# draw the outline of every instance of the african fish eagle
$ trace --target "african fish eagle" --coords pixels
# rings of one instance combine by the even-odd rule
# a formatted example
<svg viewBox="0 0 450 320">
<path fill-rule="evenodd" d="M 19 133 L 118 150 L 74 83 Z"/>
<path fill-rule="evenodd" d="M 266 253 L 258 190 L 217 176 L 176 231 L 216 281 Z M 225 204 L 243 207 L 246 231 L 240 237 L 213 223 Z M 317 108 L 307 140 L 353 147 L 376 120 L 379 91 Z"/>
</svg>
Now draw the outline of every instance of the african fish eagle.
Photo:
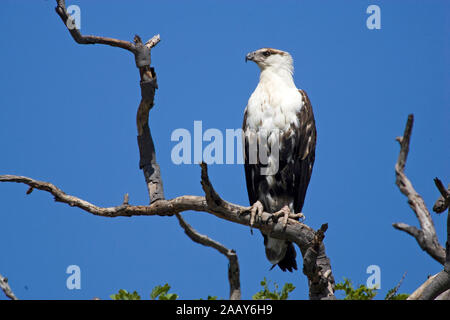
<svg viewBox="0 0 450 320">
<path fill-rule="evenodd" d="M 311 104 L 305 91 L 297 89 L 293 79 L 293 59 L 288 52 L 270 48 L 263 48 L 252 52 L 248 53 L 245 60 L 255 62 L 260 69 L 260 79 L 256 88 L 250 97 L 244 113 L 243 130 L 244 166 L 249 200 L 252 207 L 253 219 L 264 211 L 269 213 L 286 215 L 299 219 L 311 175 L 315 158 L 316 134 L 315 121 Z M 266 256 L 273 266 L 278 265 L 282 271 L 297 269 L 296 252 L 292 243 L 287 241 L 273 238 L 263 233 Z"/>
</svg>

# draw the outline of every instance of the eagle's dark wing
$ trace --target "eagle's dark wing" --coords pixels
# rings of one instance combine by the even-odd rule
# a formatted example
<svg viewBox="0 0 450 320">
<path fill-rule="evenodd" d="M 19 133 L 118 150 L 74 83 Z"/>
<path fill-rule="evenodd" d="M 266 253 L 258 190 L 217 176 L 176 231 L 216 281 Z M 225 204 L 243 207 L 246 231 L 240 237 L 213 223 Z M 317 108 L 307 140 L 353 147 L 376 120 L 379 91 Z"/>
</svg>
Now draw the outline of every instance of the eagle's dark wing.
<svg viewBox="0 0 450 320">
<path fill-rule="evenodd" d="M 263 177 L 261 177 L 259 165 L 255 164 L 249 164 L 249 145 L 250 143 L 246 136 L 247 108 L 244 113 L 244 116 L 242 128 L 242 135 L 244 152 L 243 157 L 244 155 L 244 164 L 246 180 L 247 190 L 250 205 L 253 205 L 258 199 L 258 195 L 257 193 L 258 187 L 263 181 Z"/>
<path fill-rule="evenodd" d="M 314 116 L 312 106 L 307 94 L 303 90 L 299 90 L 303 98 L 303 106 L 298 114 L 299 126 L 297 129 L 296 138 L 297 141 L 295 149 L 296 158 L 293 172 L 294 178 L 294 190 L 295 194 L 294 203 L 294 208 L 296 213 L 301 212 L 303 206 L 306 193 L 312 173 L 315 157 L 315 152 L 317 135 Z"/>
</svg>

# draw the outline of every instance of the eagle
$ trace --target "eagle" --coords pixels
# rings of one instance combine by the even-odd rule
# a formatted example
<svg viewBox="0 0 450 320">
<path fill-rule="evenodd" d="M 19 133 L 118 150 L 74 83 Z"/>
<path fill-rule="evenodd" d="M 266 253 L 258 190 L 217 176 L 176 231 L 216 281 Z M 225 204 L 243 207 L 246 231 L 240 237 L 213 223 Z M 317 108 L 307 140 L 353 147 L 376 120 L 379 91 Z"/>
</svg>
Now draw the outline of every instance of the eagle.
<svg viewBox="0 0 450 320">
<path fill-rule="evenodd" d="M 293 78 L 293 60 L 291 55 L 287 52 L 271 48 L 263 48 L 246 54 L 245 61 L 254 61 L 260 69 L 260 79 L 256 88 L 250 97 L 244 113 L 243 126 L 243 145 L 244 165 L 248 195 L 251 208 L 251 226 L 256 216 L 260 217 L 263 211 L 271 213 L 278 218 L 283 216 L 286 224 L 288 218 L 298 219 L 303 217 L 302 210 L 315 159 L 316 135 L 316 129 L 313 111 L 310 101 L 305 91 L 296 88 Z M 263 233 L 266 257 L 274 268 L 277 264 L 282 271 L 290 271 L 297 270 L 296 252 L 292 243 L 287 241 L 273 238 Z"/>
</svg>

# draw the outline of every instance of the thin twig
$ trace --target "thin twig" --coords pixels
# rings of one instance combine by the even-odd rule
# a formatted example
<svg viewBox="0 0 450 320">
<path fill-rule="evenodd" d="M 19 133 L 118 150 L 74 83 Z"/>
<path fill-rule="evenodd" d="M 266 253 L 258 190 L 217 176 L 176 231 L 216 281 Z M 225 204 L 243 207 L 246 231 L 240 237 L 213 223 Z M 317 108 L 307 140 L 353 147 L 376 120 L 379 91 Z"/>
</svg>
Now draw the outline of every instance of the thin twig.
<svg viewBox="0 0 450 320">
<path fill-rule="evenodd" d="M 386 296 L 385 300 L 389 300 L 396 295 L 404 280 L 406 276 L 407 272 L 405 272 L 402 277 L 398 283 L 389 295 Z"/>
</svg>

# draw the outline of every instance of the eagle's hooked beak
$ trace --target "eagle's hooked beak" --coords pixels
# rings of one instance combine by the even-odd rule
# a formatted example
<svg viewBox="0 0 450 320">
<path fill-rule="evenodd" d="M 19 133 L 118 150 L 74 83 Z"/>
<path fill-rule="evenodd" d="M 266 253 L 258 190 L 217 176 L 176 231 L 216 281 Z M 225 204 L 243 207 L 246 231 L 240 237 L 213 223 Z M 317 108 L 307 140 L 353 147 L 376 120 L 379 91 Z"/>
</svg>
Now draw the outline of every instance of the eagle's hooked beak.
<svg viewBox="0 0 450 320">
<path fill-rule="evenodd" d="M 247 60 L 253 61 L 255 56 L 255 53 L 253 52 L 251 52 L 247 54 L 245 58 L 245 62 L 249 61 Z"/>
</svg>

